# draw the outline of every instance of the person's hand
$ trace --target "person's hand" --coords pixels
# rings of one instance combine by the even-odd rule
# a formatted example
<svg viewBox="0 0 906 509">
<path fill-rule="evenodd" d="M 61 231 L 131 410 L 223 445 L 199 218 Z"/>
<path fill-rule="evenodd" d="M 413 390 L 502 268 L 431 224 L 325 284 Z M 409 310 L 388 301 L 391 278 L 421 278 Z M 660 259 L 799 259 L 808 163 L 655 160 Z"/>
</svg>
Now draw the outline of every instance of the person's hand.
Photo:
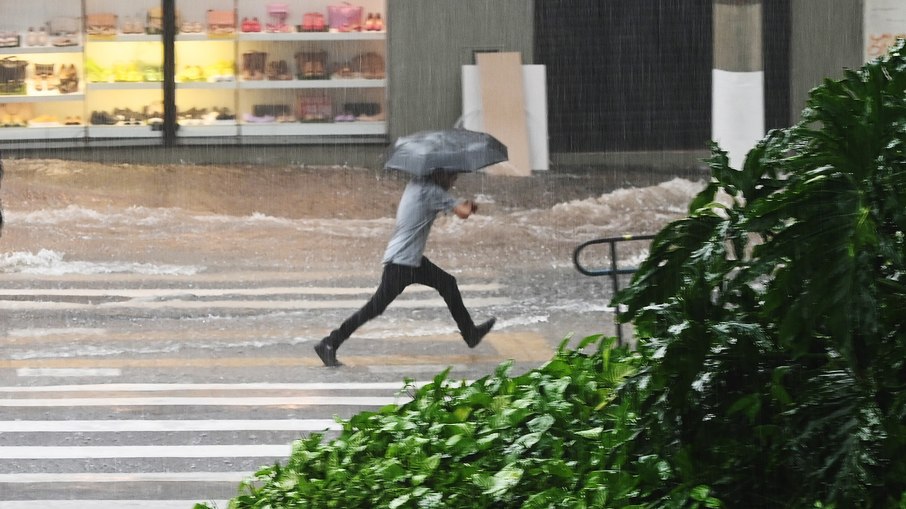
<svg viewBox="0 0 906 509">
<path fill-rule="evenodd" d="M 459 218 L 464 219 L 468 218 L 474 211 L 475 209 L 474 203 L 470 200 L 459 201 L 461 202 L 454 206 L 453 211 Z"/>
</svg>

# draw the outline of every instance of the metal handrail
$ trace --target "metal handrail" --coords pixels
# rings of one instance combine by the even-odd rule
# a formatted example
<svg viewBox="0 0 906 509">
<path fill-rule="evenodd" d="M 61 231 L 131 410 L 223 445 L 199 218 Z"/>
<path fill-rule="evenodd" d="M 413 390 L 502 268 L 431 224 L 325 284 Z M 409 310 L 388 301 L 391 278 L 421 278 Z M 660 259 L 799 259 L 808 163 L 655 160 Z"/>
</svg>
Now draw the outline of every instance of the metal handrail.
<svg viewBox="0 0 906 509">
<path fill-rule="evenodd" d="M 599 276 L 611 276 L 614 296 L 619 290 L 619 281 L 618 276 L 632 274 L 637 272 L 638 268 L 626 268 L 620 269 L 617 265 L 618 260 L 616 247 L 618 242 L 651 240 L 656 237 L 653 235 L 625 235 L 618 237 L 613 237 L 594 239 L 583 243 L 576 247 L 573 254 L 573 263 L 577 270 L 583 275 L 596 277 Z M 582 265 L 579 260 L 580 255 L 582 251 L 591 246 L 600 244 L 608 244 L 610 248 L 610 268 L 604 269 L 590 269 Z M 623 345 L 623 340 L 622 327 L 618 320 L 616 323 L 618 345 Z"/>
</svg>

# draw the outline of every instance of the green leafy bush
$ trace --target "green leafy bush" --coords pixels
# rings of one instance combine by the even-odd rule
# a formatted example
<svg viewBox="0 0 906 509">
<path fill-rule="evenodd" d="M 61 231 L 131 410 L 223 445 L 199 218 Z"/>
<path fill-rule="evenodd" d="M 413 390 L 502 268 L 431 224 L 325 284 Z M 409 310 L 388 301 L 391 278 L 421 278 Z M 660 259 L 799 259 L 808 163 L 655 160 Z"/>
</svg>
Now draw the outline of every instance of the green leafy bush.
<svg viewBox="0 0 906 509">
<path fill-rule="evenodd" d="M 635 416 L 627 402 L 614 402 L 614 388 L 635 369 L 639 356 L 624 349 L 611 349 L 613 340 L 594 335 L 580 343 L 577 349 L 567 349 L 565 340 L 552 360 L 537 369 L 518 376 L 509 376 L 509 364 L 502 364 L 494 374 L 467 385 L 450 383 L 443 372 L 431 383 L 413 391 L 413 400 L 401 406 L 390 405 L 377 412 L 363 412 L 344 422 L 340 437 L 325 443 L 320 433 L 296 442 L 288 464 L 264 468 L 240 488 L 241 494 L 230 502 L 230 508 L 385 507 L 389 508 L 564 507 L 603 507 L 634 492 L 638 479 L 612 467 L 626 460 L 610 454 L 633 437 Z M 646 465 L 650 476 L 657 476 L 660 465 Z M 581 351 L 593 342 L 599 347 L 590 354 Z"/>
<path fill-rule="evenodd" d="M 730 169 L 726 155 L 715 146 L 710 163 L 714 179 L 691 204 L 689 216 L 668 226 L 653 240 L 651 253 L 629 287 L 616 300 L 629 308 L 620 318 L 635 323 L 646 365 L 624 390 L 639 397 L 640 433 L 633 445 L 633 456 L 657 453 L 666 458 L 677 478 L 661 487 L 661 493 L 705 483 L 730 507 L 811 507 L 816 499 L 841 507 L 903 507 L 900 496 L 906 489 L 906 287 L 906 61 L 902 44 L 887 57 L 846 73 L 841 81 L 827 81 L 812 92 L 801 122 L 790 129 L 771 132 L 748 156 L 741 170 Z"/>
</svg>

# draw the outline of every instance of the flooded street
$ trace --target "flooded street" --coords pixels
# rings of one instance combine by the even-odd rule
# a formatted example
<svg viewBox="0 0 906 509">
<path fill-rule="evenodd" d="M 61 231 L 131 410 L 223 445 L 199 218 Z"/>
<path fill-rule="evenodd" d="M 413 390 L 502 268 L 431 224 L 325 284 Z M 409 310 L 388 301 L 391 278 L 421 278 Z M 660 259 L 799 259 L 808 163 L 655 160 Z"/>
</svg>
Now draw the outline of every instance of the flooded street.
<svg viewBox="0 0 906 509">
<path fill-rule="evenodd" d="M 2 194 L 8 216 L 0 256 L 6 318 L 0 328 L 6 339 L 5 358 L 14 360 L 174 352 L 201 355 L 271 350 L 276 355 L 307 355 L 310 349 L 293 346 L 316 341 L 366 300 L 380 277 L 380 259 L 392 228 L 396 204 L 405 182 L 403 175 L 354 168 L 287 168 L 102 166 L 94 163 L 10 160 Z M 499 318 L 495 333 L 537 332 L 552 347 L 568 334 L 614 333 L 606 306 L 610 290 L 609 279 L 583 277 L 572 267 L 572 251 L 580 242 L 598 237 L 656 232 L 661 225 L 681 215 L 701 183 L 674 176 L 629 171 L 624 175 L 549 172 L 526 178 L 467 175 L 460 179 L 453 194 L 478 200 L 480 213 L 465 221 L 452 216 L 438 218 L 426 254 L 457 277 L 476 320 L 491 314 Z M 452 336 L 457 330 L 438 296 L 426 288 L 411 288 L 379 319 L 367 324 L 356 336 L 393 342 L 401 337 Z M 95 335 L 139 335 L 170 328 L 183 337 L 157 343 L 120 341 L 95 344 Z M 636 266 L 644 254 L 644 243 L 620 247 L 621 266 Z M 67 340 L 25 344 L 21 338 L 66 330 Z M 608 264 L 603 247 L 600 259 L 584 260 L 589 266 Z M 374 347 L 353 337 L 348 349 Z M 316 304 L 318 294 L 334 301 L 332 305 Z"/>
<path fill-rule="evenodd" d="M 466 305 L 477 322 L 496 316 L 497 325 L 476 349 L 466 348 L 441 298 L 427 287 L 410 286 L 381 316 L 360 328 L 339 350 L 341 369 L 324 368 L 311 347 L 367 300 L 380 279 L 381 261 L 405 179 L 395 174 L 355 168 L 178 167 L 106 166 L 93 163 L 18 160 L 7 162 L 2 194 L 7 222 L 0 249 L 0 507 L 96 507 L 177 508 L 205 500 L 223 501 L 234 496 L 237 484 L 261 466 L 285 459 L 293 440 L 311 432 L 337 433 L 334 419 L 404 400 L 403 380 L 426 381 L 448 367 L 454 380 L 482 378 L 508 359 L 519 372 L 543 364 L 566 335 L 614 334 L 609 279 L 584 277 L 573 267 L 572 252 L 579 243 L 598 237 L 656 232 L 660 226 L 682 214 L 702 183 L 692 175 L 666 175 L 646 171 L 549 173 L 523 178 L 465 175 L 458 182 L 453 194 L 478 200 L 479 213 L 467 219 L 439 217 L 429 239 L 426 255 L 458 279 Z M 646 253 L 644 244 L 620 246 L 621 267 L 636 266 Z M 582 259 L 589 268 L 608 265 L 605 248 Z"/>
</svg>

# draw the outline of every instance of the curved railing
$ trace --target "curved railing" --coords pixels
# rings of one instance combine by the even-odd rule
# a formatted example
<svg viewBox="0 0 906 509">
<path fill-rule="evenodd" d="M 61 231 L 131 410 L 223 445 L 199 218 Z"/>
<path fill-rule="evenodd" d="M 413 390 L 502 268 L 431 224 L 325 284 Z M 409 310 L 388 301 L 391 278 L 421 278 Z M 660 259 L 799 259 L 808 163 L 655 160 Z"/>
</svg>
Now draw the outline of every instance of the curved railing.
<svg viewBox="0 0 906 509">
<path fill-rule="evenodd" d="M 635 273 L 639 269 L 635 268 L 618 268 L 618 259 L 617 244 L 622 242 L 641 241 L 648 241 L 653 239 L 655 235 L 622 235 L 624 236 L 594 239 L 583 243 L 576 247 L 573 253 L 573 263 L 577 270 L 583 275 L 596 277 L 599 276 L 610 276 L 614 295 L 619 291 L 619 276 L 631 274 Z M 609 245 L 610 263 L 608 268 L 589 268 L 583 265 L 580 260 L 581 253 L 589 247 L 604 244 Z M 618 345 L 623 345 L 623 337 L 621 324 L 617 320 L 616 325 Z"/>
</svg>

